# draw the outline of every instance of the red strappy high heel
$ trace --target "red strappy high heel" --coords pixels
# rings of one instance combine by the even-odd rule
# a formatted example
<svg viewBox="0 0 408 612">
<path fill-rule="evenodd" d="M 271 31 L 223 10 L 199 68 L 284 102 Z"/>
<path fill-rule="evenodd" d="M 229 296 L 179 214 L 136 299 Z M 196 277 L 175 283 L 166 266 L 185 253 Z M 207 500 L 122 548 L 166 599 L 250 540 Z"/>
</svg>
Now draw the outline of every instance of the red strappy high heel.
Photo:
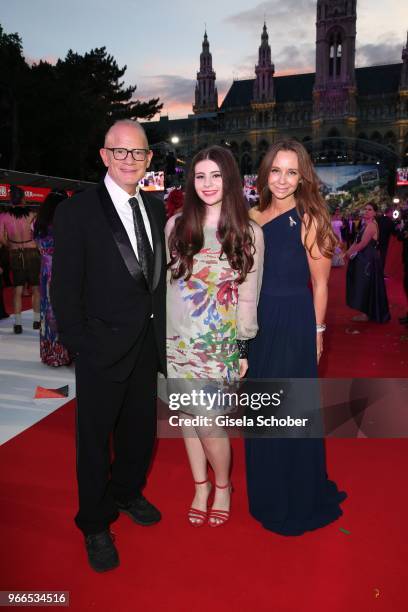
<svg viewBox="0 0 408 612">
<path fill-rule="evenodd" d="M 187 517 L 190 524 L 195 527 L 199 527 L 203 526 L 206 522 L 208 517 L 208 510 L 204 511 L 197 509 L 193 507 L 190 507 Z M 194 482 L 195 485 L 202 485 L 208 483 L 209 479 L 208 478 L 204 481 L 198 482 Z M 211 487 L 209 491 L 211 491 Z"/>
<path fill-rule="evenodd" d="M 208 518 L 208 523 L 210 527 L 218 527 L 223 525 L 229 520 L 230 516 L 230 511 L 220 510 L 213 508 L 209 511 Z M 231 494 L 233 490 L 231 483 L 226 483 L 228 484 L 222 486 L 215 484 L 215 487 L 219 489 L 225 489 L 229 488 Z"/>
</svg>

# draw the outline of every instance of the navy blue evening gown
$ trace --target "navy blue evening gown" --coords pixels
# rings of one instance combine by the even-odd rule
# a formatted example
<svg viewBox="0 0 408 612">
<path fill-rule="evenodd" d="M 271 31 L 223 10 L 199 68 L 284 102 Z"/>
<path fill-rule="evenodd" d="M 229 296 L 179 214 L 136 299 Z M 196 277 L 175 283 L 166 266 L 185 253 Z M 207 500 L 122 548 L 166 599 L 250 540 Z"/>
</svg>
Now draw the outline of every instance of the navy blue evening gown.
<svg viewBox="0 0 408 612">
<path fill-rule="evenodd" d="M 369 243 L 352 259 L 349 262 L 347 271 L 346 300 L 348 306 L 352 308 L 360 311 L 368 316 L 371 321 L 375 321 L 379 323 L 384 323 L 390 320 L 390 315 L 387 295 L 384 278 L 384 270 L 380 252 L 378 246 L 378 241 L 371 239 Z M 355 237 L 358 244 L 361 240 L 365 229 L 365 225 Z"/>
<path fill-rule="evenodd" d="M 250 343 L 248 378 L 258 379 L 277 378 L 317 378 L 316 347 L 316 325 L 312 294 L 308 286 L 309 272 L 306 252 L 301 240 L 301 223 L 295 207 L 264 225 L 265 255 L 263 280 L 258 310 L 259 335 Z M 347 495 L 338 491 L 336 485 L 327 479 L 324 442 L 321 438 L 290 439 L 268 438 L 254 438 L 245 440 L 247 480 L 250 513 L 267 529 L 283 535 L 300 535 L 306 531 L 316 529 L 330 523 L 343 514 L 339 505 Z"/>
</svg>

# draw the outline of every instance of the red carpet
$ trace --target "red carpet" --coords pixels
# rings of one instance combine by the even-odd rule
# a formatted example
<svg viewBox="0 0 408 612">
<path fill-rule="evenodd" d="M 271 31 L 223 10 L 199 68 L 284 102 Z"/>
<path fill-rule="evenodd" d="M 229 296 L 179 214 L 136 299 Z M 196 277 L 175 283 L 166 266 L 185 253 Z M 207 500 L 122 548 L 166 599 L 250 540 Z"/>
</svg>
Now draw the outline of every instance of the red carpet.
<svg viewBox="0 0 408 612">
<path fill-rule="evenodd" d="M 408 446 L 405 440 L 329 440 L 328 445 L 329 473 L 350 495 L 343 505 L 344 517 L 328 527 L 298 538 L 282 538 L 264 530 L 247 515 L 242 442 L 234 439 L 234 474 L 233 515 L 229 525 L 218 529 L 189 527 L 185 515 L 193 491 L 181 440 L 161 440 L 146 494 L 163 510 L 163 523 L 151 528 L 138 527 L 123 515 L 113 526 L 121 558 L 121 568 L 106 575 L 96 575 L 88 568 L 82 540 L 72 521 L 75 510 L 75 492 L 74 407 L 72 402 L 1 448 L 1 504 L 2 546 L 1 589 L 70 590 L 72 610 L 123 611 L 142 610 L 148 612 L 171 610 L 177 612 L 217 610 L 298 611 L 388 610 L 394 612 L 405 609 L 406 577 L 406 551 L 401 540 L 406 530 L 407 490 L 405 486 Z"/>
<path fill-rule="evenodd" d="M 343 506 L 344 516 L 334 524 L 298 538 L 284 538 L 265 531 L 247 513 L 242 440 L 233 440 L 234 454 L 232 519 L 226 527 L 193 529 L 187 523 L 186 514 L 193 488 L 181 440 L 160 440 L 146 495 L 163 510 L 163 523 L 149 528 L 138 527 L 123 515 L 113 526 L 121 558 L 120 569 L 104 575 L 96 575 L 88 567 L 81 537 L 72 520 L 76 507 L 74 429 L 74 406 L 72 402 L 0 448 L 1 482 L 1 590 L 70 590 L 72 610 L 161 612 L 214 611 L 340 612 L 346 609 L 361 612 L 381 610 L 398 612 L 406 609 L 406 577 L 405 518 L 408 499 L 406 476 L 408 461 L 408 444 L 406 440 L 328 440 L 328 473 L 350 496 Z M 387 281 L 394 320 L 383 326 L 348 323 L 352 313 L 344 306 L 344 270 L 333 270 L 325 356 L 321 368 L 324 376 L 407 376 L 408 344 L 394 318 L 404 312 L 405 306 L 397 275 Z M 345 332 L 350 328 L 360 330 L 362 334 L 352 335 Z"/>
<path fill-rule="evenodd" d="M 333 268 L 330 280 L 329 304 L 327 314 L 327 330 L 325 334 L 325 345 L 320 367 L 320 376 L 337 378 L 370 377 L 393 378 L 406 377 L 408 373 L 408 329 L 398 324 L 398 317 L 406 315 L 407 309 L 402 282 L 401 243 L 394 238 L 390 245 L 387 261 L 386 271 L 388 276 L 386 283 L 391 315 L 391 321 L 385 324 L 352 322 L 351 319 L 357 312 L 350 309 L 345 305 L 345 284 L 346 272 L 345 268 Z"/>
</svg>

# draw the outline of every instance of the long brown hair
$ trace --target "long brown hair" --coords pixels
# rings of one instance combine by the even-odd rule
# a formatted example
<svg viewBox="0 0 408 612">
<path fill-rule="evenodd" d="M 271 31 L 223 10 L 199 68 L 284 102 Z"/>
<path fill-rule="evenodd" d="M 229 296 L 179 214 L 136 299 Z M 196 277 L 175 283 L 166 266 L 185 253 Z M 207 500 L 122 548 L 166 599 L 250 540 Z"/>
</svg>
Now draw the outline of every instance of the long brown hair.
<svg viewBox="0 0 408 612">
<path fill-rule="evenodd" d="M 240 175 L 235 159 L 229 150 L 219 146 L 214 145 L 199 152 L 192 160 L 186 182 L 185 198 L 181 216 L 176 219 L 175 225 L 169 237 L 170 262 L 168 266 L 171 270 L 172 279 L 183 278 L 187 280 L 191 277 L 193 269 L 193 257 L 204 247 L 204 237 L 203 228 L 206 212 L 206 204 L 198 197 L 194 183 L 196 164 L 204 160 L 210 160 L 216 163 L 220 170 L 223 183 L 223 196 L 220 217 L 218 222 L 217 235 L 221 245 L 221 251 L 220 258 L 224 253 L 232 269 L 238 271 L 239 275 L 237 282 L 242 283 L 253 266 L 254 260 L 253 256 L 254 248 L 253 232 L 251 228 L 242 188 Z"/>
<path fill-rule="evenodd" d="M 305 245 L 311 256 L 313 247 L 316 243 L 323 256 L 331 258 L 333 254 L 337 241 L 332 228 L 329 212 L 324 200 L 319 191 L 319 181 L 308 153 L 301 143 L 293 139 L 279 139 L 269 148 L 262 161 L 258 172 L 257 187 L 260 198 L 259 211 L 265 211 L 272 203 L 272 194 L 268 186 L 268 179 L 274 159 L 279 151 L 293 151 L 298 157 L 298 169 L 301 179 L 295 193 L 296 206 L 299 215 L 303 220 L 305 213 L 307 217 L 305 224 Z M 313 223 L 316 227 L 316 237 L 311 245 L 307 245 L 307 239 Z"/>
</svg>

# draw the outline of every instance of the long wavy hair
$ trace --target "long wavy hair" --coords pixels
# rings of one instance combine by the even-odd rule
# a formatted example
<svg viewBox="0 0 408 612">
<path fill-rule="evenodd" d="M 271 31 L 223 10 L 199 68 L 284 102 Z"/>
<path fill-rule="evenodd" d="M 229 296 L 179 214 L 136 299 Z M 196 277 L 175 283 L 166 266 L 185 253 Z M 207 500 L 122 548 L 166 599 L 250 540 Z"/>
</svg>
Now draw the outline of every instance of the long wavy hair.
<svg viewBox="0 0 408 612">
<path fill-rule="evenodd" d="M 34 237 L 44 237 L 49 233 L 49 229 L 52 224 L 55 212 L 58 205 L 63 201 L 68 198 L 68 194 L 64 191 L 52 191 L 47 196 L 41 205 L 34 224 Z"/>
<path fill-rule="evenodd" d="M 176 220 L 175 225 L 169 237 L 170 262 L 168 266 L 171 270 L 172 279 L 183 279 L 187 280 L 192 276 L 194 255 L 198 253 L 204 246 L 204 239 L 203 226 L 206 214 L 206 205 L 197 194 L 194 183 L 196 165 L 203 160 L 210 160 L 216 163 L 222 175 L 223 195 L 220 216 L 218 223 L 217 234 L 221 247 L 221 258 L 224 254 L 232 269 L 240 273 L 236 281 L 242 284 L 253 265 L 254 241 L 242 188 L 240 175 L 235 159 L 229 150 L 215 144 L 199 152 L 192 160 L 186 181 L 185 198 L 181 215 Z"/>
<path fill-rule="evenodd" d="M 325 202 L 319 191 L 319 181 L 308 153 L 301 143 L 293 139 L 288 138 L 278 140 L 269 148 L 262 161 L 258 172 L 257 187 L 260 199 L 258 208 L 261 212 L 267 209 L 272 203 L 272 194 L 268 185 L 268 179 L 274 159 L 279 151 L 293 151 L 298 157 L 298 169 L 301 179 L 295 193 L 296 206 L 299 216 L 303 219 L 307 215 L 305 222 L 305 245 L 311 257 L 313 248 L 316 244 L 322 255 L 328 258 L 332 257 L 337 241 L 332 229 L 330 215 Z M 313 223 L 316 228 L 316 236 L 312 243 L 308 245 L 308 237 Z"/>
</svg>

